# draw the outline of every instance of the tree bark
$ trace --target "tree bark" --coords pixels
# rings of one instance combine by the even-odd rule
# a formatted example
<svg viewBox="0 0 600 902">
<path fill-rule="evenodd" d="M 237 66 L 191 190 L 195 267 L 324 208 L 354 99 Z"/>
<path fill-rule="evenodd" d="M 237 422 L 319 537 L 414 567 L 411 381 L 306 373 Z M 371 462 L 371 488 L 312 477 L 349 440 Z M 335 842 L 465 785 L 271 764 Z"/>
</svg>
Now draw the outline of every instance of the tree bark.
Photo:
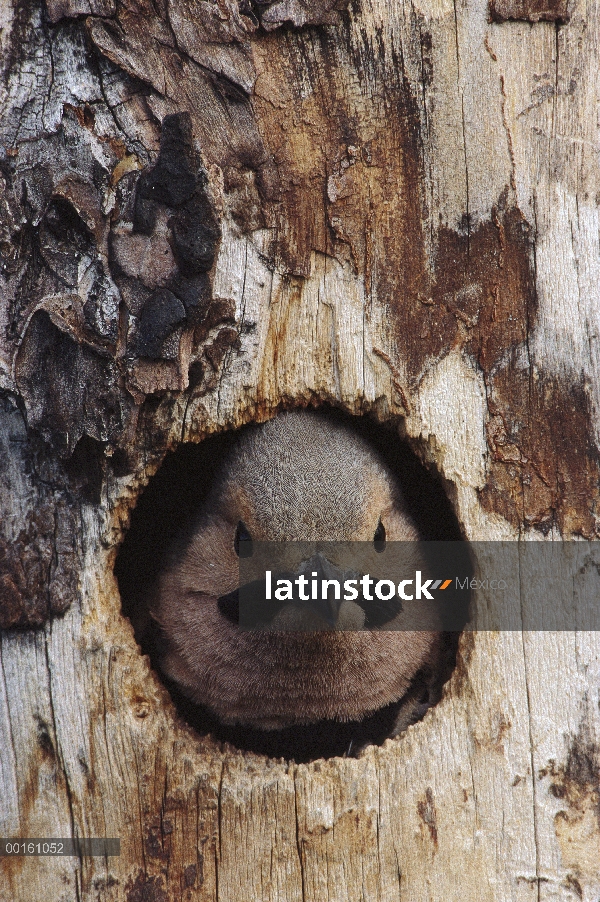
<svg viewBox="0 0 600 902">
<path fill-rule="evenodd" d="M 4 0 L 0 10 L 2 84 L 0 138 L 0 668 L 0 832 L 4 837 L 120 836 L 120 858 L 2 858 L 0 900 L 361 900 L 597 900 L 600 890 L 598 633 L 464 633 L 456 668 L 438 705 L 400 737 L 361 755 L 299 764 L 239 752 L 185 726 L 123 616 L 113 566 L 136 500 L 170 449 L 300 404 L 325 403 L 399 424 L 399 437 L 442 476 L 467 539 L 598 538 L 600 257 L 597 75 L 600 65 L 600 14 L 595 3 L 558 0 L 422 0 L 415 2 L 308 0 Z"/>
</svg>

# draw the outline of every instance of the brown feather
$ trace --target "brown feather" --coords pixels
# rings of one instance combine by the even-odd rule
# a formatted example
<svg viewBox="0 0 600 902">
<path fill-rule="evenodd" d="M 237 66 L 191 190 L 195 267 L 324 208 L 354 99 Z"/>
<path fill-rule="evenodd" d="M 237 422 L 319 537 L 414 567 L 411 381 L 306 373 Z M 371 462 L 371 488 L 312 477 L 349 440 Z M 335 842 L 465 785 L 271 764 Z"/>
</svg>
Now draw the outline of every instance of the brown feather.
<svg viewBox="0 0 600 902">
<path fill-rule="evenodd" d="M 371 541 L 381 517 L 389 541 L 417 540 L 418 532 L 404 508 L 399 482 L 371 446 L 350 429 L 313 412 L 294 411 L 244 433 L 223 464 L 222 472 L 199 516 L 191 540 L 173 558 L 161 578 L 152 615 L 161 625 L 165 643 L 161 664 L 165 674 L 176 682 L 190 699 L 211 709 L 222 722 L 272 729 L 322 720 L 358 720 L 405 695 L 415 674 L 436 656 L 440 633 L 380 630 L 316 632 L 312 633 L 243 631 L 219 612 L 216 599 L 238 587 L 238 559 L 233 545 L 237 523 L 242 519 L 254 539 L 266 541 Z"/>
</svg>

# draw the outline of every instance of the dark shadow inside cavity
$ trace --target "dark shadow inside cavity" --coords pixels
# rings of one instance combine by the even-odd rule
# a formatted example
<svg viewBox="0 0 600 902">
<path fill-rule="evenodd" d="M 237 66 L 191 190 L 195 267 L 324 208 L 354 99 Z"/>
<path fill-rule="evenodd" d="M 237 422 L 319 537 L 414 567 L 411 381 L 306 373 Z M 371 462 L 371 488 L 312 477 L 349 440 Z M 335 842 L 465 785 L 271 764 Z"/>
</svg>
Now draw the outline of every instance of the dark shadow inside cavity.
<svg viewBox="0 0 600 902">
<path fill-rule="evenodd" d="M 160 673 L 158 657 L 161 630 L 149 616 L 149 604 L 168 553 L 177 540 L 192 530 L 197 512 L 207 495 L 224 456 L 239 436 L 240 430 L 209 437 L 199 444 L 184 444 L 168 455 L 140 497 L 132 514 L 130 527 L 119 551 L 115 566 L 124 613 L 130 620 L 142 652 L 149 656 L 155 669 Z M 221 724 L 212 713 L 187 699 L 173 682 L 163 677 L 180 716 L 197 731 L 240 749 L 301 763 L 324 757 L 353 755 L 369 744 L 381 744 L 390 734 L 398 712 L 406 697 L 357 722 L 340 723 L 329 721 L 268 731 Z M 406 504 L 424 541 L 463 541 L 458 521 L 439 477 L 428 470 L 406 444 L 400 441 L 393 425 L 383 426 L 366 417 L 353 417 L 332 408 L 326 410 L 326 416 L 350 426 L 374 446 L 401 481 Z M 445 633 L 443 647 L 434 675 L 424 672 L 417 674 L 407 694 L 414 700 L 415 713 L 408 723 L 419 721 L 427 709 L 439 701 L 442 689 L 455 667 L 459 632 Z"/>
</svg>

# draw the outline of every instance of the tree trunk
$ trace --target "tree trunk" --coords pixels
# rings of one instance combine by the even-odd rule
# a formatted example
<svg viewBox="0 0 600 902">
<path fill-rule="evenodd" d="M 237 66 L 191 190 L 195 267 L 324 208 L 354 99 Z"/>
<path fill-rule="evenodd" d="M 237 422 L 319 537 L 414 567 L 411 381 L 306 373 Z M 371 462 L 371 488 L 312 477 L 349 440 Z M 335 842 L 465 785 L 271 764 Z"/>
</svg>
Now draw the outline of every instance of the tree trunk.
<svg viewBox="0 0 600 902">
<path fill-rule="evenodd" d="M 486 0 L 402 2 L 314 0 L 2 0 L 0 19 L 3 76 L 0 136 L 0 620 L 0 831 L 3 837 L 121 837 L 120 858 L 1 858 L 0 901 L 14 900 L 418 900 L 597 899 L 600 892 L 598 633 L 466 632 L 441 702 L 398 738 L 359 756 L 298 764 L 237 751 L 185 725 L 123 616 L 113 566 L 136 500 L 168 451 L 298 404 L 325 403 L 400 424 L 399 433 L 427 465 L 441 474 L 465 535 L 471 540 L 598 537 L 598 489 L 600 276 L 598 122 L 600 10 L 579 0 Z"/>
</svg>

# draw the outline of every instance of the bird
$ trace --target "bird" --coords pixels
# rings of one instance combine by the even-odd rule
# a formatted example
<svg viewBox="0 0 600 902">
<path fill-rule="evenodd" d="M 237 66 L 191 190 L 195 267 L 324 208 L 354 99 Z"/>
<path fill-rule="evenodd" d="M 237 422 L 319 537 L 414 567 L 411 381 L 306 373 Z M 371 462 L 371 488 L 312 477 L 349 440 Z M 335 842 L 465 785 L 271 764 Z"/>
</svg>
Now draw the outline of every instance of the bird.
<svg viewBox="0 0 600 902">
<path fill-rule="evenodd" d="M 258 731 L 282 731 L 314 724 L 360 722 L 396 705 L 389 735 L 395 735 L 423 714 L 431 702 L 421 680 L 415 689 L 417 675 L 433 673 L 443 635 L 439 628 L 407 630 L 389 629 L 399 610 L 371 611 L 359 597 L 359 604 L 336 603 L 328 612 L 309 604 L 299 612 L 296 602 L 275 610 L 271 624 L 259 629 L 239 628 L 240 555 L 255 543 L 366 543 L 378 553 L 390 542 L 419 542 L 419 530 L 408 510 L 399 479 L 368 439 L 345 422 L 313 409 L 293 409 L 242 429 L 218 468 L 210 490 L 195 517 L 192 527 L 169 554 L 151 603 L 151 615 L 160 632 L 158 663 L 163 673 L 190 701 L 208 710 L 220 723 Z M 334 573 L 335 565 L 318 555 L 303 563 L 304 572 Z M 306 628 L 296 628 L 299 615 Z M 364 629 L 370 616 L 375 625 Z"/>
</svg>

